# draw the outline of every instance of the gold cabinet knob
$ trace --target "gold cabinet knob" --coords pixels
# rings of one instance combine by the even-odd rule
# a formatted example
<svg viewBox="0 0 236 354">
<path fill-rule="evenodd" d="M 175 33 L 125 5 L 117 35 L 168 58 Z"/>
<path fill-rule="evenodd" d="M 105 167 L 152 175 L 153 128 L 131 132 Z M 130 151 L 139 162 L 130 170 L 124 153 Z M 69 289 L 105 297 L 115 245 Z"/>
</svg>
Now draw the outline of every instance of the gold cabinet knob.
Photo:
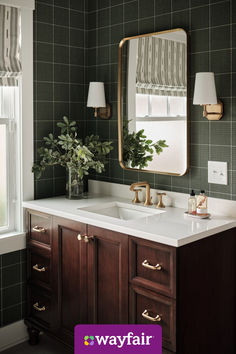
<svg viewBox="0 0 236 354">
<path fill-rule="evenodd" d="M 46 268 L 44 267 L 39 268 L 39 266 L 40 265 L 36 264 L 32 267 L 35 271 L 40 272 L 45 272 L 46 270 Z"/>
<path fill-rule="evenodd" d="M 82 238 L 81 234 L 78 234 L 77 237 L 78 241 L 81 241 L 82 239 Z"/>
<path fill-rule="evenodd" d="M 94 236 L 86 236 L 88 235 L 84 236 L 84 242 L 86 243 L 90 242 L 90 239 L 91 241 L 94 240 Z"/>
<path fill-rule="evenodd" d="M 37 301 L 34 305 L 33 303 L 33 307 L 36 311 L 43 312 L 41 311 L 46 311 L 46 307 L 45 306 L 39 307 L 39 303 Z"/>
<path fill-rule="evenodd" d="M 142 266 L 151 270 L 158 271 L 162 270 L 162 266 L 159 264 L 157 264 L 154 266 L 150 264 L 149 263 L 147 260 L 145 260 L 142 262 Z"/>
<path fill-rule="evenodd" d="M 140 199 L 139 201 L 138 193 L 142 191 L 142 189 L 133 189 L 134 193 L 135 191 L 135 196 L 133 200 L 131 201 L 134 203 L 141 203 Z"/>
<path fill-rule="evenodd" d="M 163 195 L 166 195 L 166 193 L 157 193 L 159 192 L 155 193 L 160 197 L 159 201 L 156 207 L 159 208 L 165 208 L 165 206 L 162 199 Z"/>
<path fill-rule="evenodd" d="M 160 315 L 158 314 L 154 317 L 150 316 L 148 312 L 148 310 L 144 310 L 143 314 L 142 312 L 142 317 L 150 321 L 155 322 L 161 322 L 161 320 L 162 320 Z"/>
</svg>

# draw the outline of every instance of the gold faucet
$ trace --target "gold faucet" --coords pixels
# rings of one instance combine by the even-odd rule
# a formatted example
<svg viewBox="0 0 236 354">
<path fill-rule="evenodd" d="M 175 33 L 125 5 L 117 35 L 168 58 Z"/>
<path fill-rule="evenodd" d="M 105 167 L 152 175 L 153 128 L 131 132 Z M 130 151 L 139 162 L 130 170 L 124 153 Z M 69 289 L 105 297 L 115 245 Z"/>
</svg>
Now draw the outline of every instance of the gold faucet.
<svg viewBox="0 0 236 354">
<path fill-rule="evenodd" d="M 148 182 L 144 181 L 145 182 L 138 182 L 131 184 L 130 189 L 132 191 L 134 191 L 135 187 L 146 187 L 146 199 L 144 203 L 144 206 L 152 205 L 153 203 L 151 202 L 150 189 L 150 184 Z"/>
</svg>

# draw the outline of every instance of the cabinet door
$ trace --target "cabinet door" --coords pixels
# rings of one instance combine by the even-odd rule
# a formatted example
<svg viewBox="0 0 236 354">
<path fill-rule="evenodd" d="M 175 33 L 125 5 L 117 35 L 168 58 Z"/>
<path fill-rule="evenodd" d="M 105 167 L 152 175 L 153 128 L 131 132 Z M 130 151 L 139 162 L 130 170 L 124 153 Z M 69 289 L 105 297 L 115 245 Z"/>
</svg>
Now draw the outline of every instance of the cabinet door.
<svg viewBox="0 0 236 354">
<path fill-rule="evenodd" d="M 128 236 L 126 235 L 92 226 L 88 226 L 88 234 L 89 238 L 88 249 L 88 298 L 89 304 L 88 308 L 89 312 L 89 323 L 108 324 L 113 324 L 128 323 Z"/>
<path fill-rule="evenodd" d="M 52 254 L 53 258 L 52 262 L 55 294 L 58 294 L 57 300 L 58 316 L 58 334 L 63 339 L 73 344 L 73 333 L 75 325 L 81 323 L 87 323 L 87 256 L 86 243 L 79 241 L 78 236 L 79 234 L 83 236 L 86 235 L 86 224 L 60 218 L 54 218 L 53 223 L 53 237 Z"/>
</svg>

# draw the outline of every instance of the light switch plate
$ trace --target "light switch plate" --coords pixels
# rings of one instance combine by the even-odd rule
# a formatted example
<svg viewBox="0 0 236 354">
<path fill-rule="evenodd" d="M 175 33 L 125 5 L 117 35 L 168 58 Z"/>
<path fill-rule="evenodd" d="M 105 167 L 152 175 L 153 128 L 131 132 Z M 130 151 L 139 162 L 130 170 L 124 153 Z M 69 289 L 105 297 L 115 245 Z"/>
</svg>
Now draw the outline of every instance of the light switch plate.
<svg viewBox="0 0 236 354">
<path fill-rule="evenodd" d="M 210 183 L 226 185 L 228 184 L 227 167 L 227 162 L 209 161 L 208 162 L 208 183 Z"/>
</svg>

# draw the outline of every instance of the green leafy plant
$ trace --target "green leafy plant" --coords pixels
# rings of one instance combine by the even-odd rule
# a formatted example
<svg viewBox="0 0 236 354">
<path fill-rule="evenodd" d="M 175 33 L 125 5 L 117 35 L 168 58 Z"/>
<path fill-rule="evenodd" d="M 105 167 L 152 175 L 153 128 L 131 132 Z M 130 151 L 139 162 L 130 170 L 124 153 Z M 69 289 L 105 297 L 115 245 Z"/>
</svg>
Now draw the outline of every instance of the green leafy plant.
<svg viewBox="0 0 236 354">
<path fill-rule="evenodd" d="M 148 163 L 152 161 L 154 152 L 159 155 L 163 150 L 164 148 L 168 147 L 165 140 L 160 140 L 154 143 L 151 139 L 147 139 L 147 137 L 144 133 L 144 129 L 137 131 L 139 132 L 134 132 L 130 133 L 128 129 L 128 121 L 125 121 L 123 127 L 123 160 L 126 165 L 130 164 L 130 167 L 135 168 L 143 169 L 148 166 Z"/>
<path fill-rule="evenodd" d="M 67 117 L 63 117 L 63 121 L 56 124 L 61 129 L 61 133 L 57 138 L 51 133 L 46 137 L 42 138 L 45 142 L 44 146 L 38 149 L 40 158 L 40 162 L 34 164 L 32 170 L 35 174 L 36 178 L 40 178 L 41 174 L 45 170 L 47 166 L 52 166 L 59 165 L 77 173 L 80 179 L 82 180 L 84 176 L 89 174 L 90 169 L 94 170 L 98 173 L 104 172 L 105 168 L 106 158 L 107 156 L 113 148 L 110 141 L 101 142 L 98 135 L 87 136 L 84 141 L 78 137 L 78 129 L 75 121 L 69 121 Z"/>
</svg>

